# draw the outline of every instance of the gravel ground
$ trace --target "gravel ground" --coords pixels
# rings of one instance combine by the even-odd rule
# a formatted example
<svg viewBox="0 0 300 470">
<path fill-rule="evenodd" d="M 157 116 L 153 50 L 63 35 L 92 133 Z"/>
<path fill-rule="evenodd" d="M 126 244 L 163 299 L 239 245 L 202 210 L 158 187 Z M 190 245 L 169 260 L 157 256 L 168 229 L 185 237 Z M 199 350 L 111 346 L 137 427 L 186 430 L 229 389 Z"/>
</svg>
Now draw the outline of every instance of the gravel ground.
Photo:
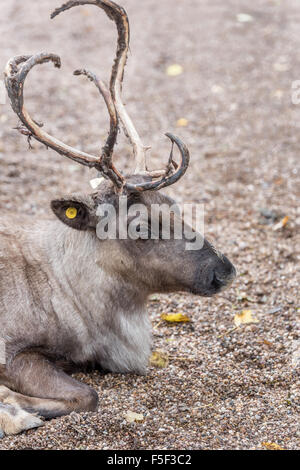
<svg viewBox="0 0 300 470">
<path fill-rule="evenodd" d="M 162 134 L 167 131 L 177 133 L 188 144 L 192 156 L 191 167 L 179 184 L 169 189 L 169 193 L 180 201 L 203 203 L 205 207 L 206 236 L 235 263 L 240 275 L 230 289 L 215 298 L 205 299 L 183 294 L 154 297 L 148 305 L 154 329 L 153 348 L 169 356 L 165 368 L 151 366 L 146 377 L 94 373 L 77 375 L 79 379 L 93 386 L 99 392 L 100 404 L 98 413 L 76 414 L 47 422 L 43 428 L 0 440 L 1 449 L 264 449 L 273 443 L 285 449 L 299 449 L 300 438 L 299 421 L 299 242 L 300 210 L 296 203 L 299 192 L 299 107 L 291 103 L 292 82 L 300 78 L 299 41 L 300 6 L 298 0 L 239 0 L 143 0 L 121 0 L 131 19 L 132 39 L 124 89 L 127 106 L 145 142 L 152 145 L 151 159 L 155 168 L 168 155 L 169 144 Z M 45 120 L 49 131 L 70 144 L 95 153 L 106 136 L 108 125 L 107 113 L 93 86 L 85 80 L 71 75 L 72 70 L 84 66 L 107 77 L 114 49 L 115 29 L 103 13 L 92 7 L 77 8 L 50 22 L 49 13 L 60 1 L 9 0 L 1 3 L 0 31 L 1 35 L 0 69 L 12 55 L 45 51 L 57 52 L 63 59 L 63 69 L 58 71 L 47 65 L 33 71 L 28 81 L 26 94 L 29 108 L 37 120 Z M 89 191 L 89 179 L 95 175 L 35 143 L 29 152 L 25 138 L 15 133 L 16 118 L 7 104 L 0 106 L 0 209 L 42 217 L 49 214 L 49 200 L 62 192 Z M 121 169 L 131 169 L 130 147 L 121 137 L 116 153 Z M 161 313 L 182 312 L 190 316 L 192 322 L 172 325 L 160 320 Z M 259 322 L 234 327 L 234 316 L 247 308 Z M 128 409 L 143 414 L 143 421 L 130 424 L 123 418 Z M 173 64 L 181 64 L 184 73 L 173 77 L 166 75 L 166 68 Z M 178 119 L 187 119 L 186 126 L 179 127 Z"/>
</svg>

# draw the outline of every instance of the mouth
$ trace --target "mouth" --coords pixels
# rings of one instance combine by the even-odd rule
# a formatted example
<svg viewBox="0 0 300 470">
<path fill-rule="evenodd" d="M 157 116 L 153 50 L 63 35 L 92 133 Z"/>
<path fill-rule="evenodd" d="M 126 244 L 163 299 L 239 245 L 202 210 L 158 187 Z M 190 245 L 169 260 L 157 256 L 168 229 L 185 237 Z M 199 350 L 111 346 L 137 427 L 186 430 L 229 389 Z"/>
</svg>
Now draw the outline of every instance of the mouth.
<svg viewBox="0 0 300 470">
<path fill-rule="evenodd" d="M 229 277 L 223 278 L 218 277 L 216 274 L 214 274 L 211 282 L 208 288 L 204 286 L 199 288 L 198 286 L 194 286 L 190 291 L 192 294 L 204 297 L 211 297 L 227 289 L 232 283 L 235 278 L 235 274 Z"/>
<path fill-rule="evenodd" d="M 203 297 L 212 297 L 217 294 L 223 289 L 219 288 L 211 288 L 211 287 L 206 289 L 204 288 L 201 289 L 197 288 L 193 288 L 188 291 L 191 293 L 191 294 Z"/>
</svg>

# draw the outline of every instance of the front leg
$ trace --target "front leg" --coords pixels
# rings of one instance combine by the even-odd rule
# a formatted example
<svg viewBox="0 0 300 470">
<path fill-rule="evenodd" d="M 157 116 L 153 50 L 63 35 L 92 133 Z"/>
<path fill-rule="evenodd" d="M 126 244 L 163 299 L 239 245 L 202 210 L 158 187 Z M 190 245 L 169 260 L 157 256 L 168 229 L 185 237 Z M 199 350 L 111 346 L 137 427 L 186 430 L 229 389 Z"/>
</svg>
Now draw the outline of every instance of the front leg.
<svg viewBox="0 0 300 470">
<path fill-rule="evenodd" d="M 61 369 L 51 362 L 41 354 L 34 352 L 25 352 L 18 355 L 6 368 L 6 374 L 11 387 L 14 391 L 10 390 L 5 386 L 0 386 L 0 403 L 6 407 L 10 406 L 17 410 L 20 409 L 27 413 L 33 413 L 48 419 L 69 414 L 73 411 L 96 411 L 98 403 L 98 395 L 93 389 L 69 376 Z M 1 421 L 1 407 L 0 409 L 0 423 Z M 13 421 L 13 413 L 11 412 L 12 419 Z M 5 412 L 7 415 L 7 408 Z"/>
</svg>

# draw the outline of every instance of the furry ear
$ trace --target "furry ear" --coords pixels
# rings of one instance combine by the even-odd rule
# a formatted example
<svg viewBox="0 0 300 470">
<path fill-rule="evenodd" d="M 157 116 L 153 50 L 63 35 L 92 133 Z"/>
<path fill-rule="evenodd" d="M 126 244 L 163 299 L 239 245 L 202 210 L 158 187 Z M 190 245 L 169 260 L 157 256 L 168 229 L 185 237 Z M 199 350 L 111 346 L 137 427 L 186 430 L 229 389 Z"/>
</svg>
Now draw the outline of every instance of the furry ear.
<svg viewBox="0 0 300 470">
<path fill-rule="evenodd" d="M 70 199 L 64 198 L 56 200 L 51 201 L 51 208 L 56 216 L 64 223 L 69 226 L 75 229 L 80 230 L 86 230 L 95 227 L 95 219 L 93 207 L 89 203 L 92 201 L 83 201 L 76 198 Z"/>
</svg>

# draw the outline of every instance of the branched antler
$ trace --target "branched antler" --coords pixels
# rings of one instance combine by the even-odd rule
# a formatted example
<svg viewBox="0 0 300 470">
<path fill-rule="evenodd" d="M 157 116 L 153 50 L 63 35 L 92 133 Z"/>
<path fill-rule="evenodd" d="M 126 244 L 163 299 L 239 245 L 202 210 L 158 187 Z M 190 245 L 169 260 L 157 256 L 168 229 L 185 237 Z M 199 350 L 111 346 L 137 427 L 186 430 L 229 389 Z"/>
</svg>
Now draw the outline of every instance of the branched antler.
<svg viewBox="0 0 300 470">
<path fill-rule="evenodd" d="M 125 187 L 131 191 L 157 190 L 174 183 L 185 173 L 189 163 L 189 151 L 179 138 L 170 134 L 166 134 L 172 142 L 172 148 L 167 167 L 162 170 L 148 171 L 146 164 L 146 152 L 150 147 L 144 146 L 126 110 L 121 97 L 122 85 L 129 46 L 129 39 L 130 35 L 128 18 L 124 9 L 112 1 L 108 0 L 70 0 L 52 13 L 51 18 L 55 17 L 62 12 L 76 6 L 89 4 L 98 6 L 104 10 L 110 19 L 116 23 L 118 34 L 117 50 L 115 60 L 112 69 L 109 88 L 91 72 L 84 69 L 74 71 L 74 75 L 85 75 L 96 85 L 106 104 L 110 117 L 110 131 L 100 157 L 88 154 L 67 145 L 48 134 L 42 129 L 42 125 L 30 117 L 24 105 L 23 93 L 25 80 L 29 72 L 35 65 L 52 61 L 54 66 L 60 68 L 61 64 L 60 58 L 54 54 L 43 53 L 32 56 L 19 56 L 9 61 L 5 70 L 5 82 L 12 107 L 21 121 L 28 130 L 28 137 L 32 137 L 61 154 L 91 168 L 95 168 L 103 174 L 106 178 L 110 178 L 119 191 Z M 117 140 L 119 120 L 122 124 L 125 133 L 131 142 L 136 163 L 135 173 L 150 176 L 152 181 L 136 184 L 128 183 L 115 167 L 112 161 L 113 150 Z M 175 142 L 181 154 L 181 161 L 178 166 L 173 159 L 173 148 Z"/>
<path fill-rule="evenodd" d="M 12 107 L 15 112 L 34 138 L 47 146 L 52 148 L 59 153 L 88 166 L 92 167 L 100 160 L 96 157 L 85 153 L 66 145 L 55 138 L 46 133 L 38 123 L 31 118 L 24 105 L 24 99 L 23 94 L 24 82 L 30 70 L 36 65 L 52 61 L 55 67 L 61 67 L 60 58 L 53 54 L 42 53 L 34 56 L 18 56 L 8 62 L 5 71 L 5 82 L 11 102 Z"/>
</svg>

